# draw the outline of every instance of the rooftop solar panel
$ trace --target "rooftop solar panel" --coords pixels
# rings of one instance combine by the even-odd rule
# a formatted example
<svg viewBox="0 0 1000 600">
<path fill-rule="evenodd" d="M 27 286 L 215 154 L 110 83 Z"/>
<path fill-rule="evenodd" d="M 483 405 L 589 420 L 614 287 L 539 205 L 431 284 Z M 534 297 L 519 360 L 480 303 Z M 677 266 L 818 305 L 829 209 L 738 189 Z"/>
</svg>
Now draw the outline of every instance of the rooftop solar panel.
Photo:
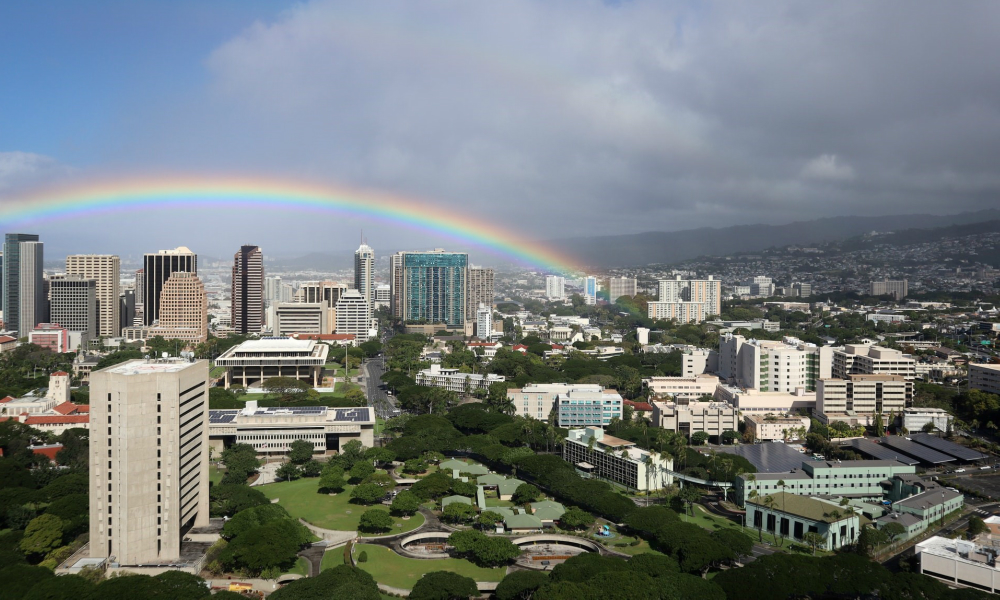
<svg viewBox="0 0 1000 600">
<path fill-rule="evenodd" d="M 797 468 L 801 468 L 803 462 L 809 459 L 802 454 L 782 443 L 763 443 L 759 444 L 730 447 L 720 447 L 719 451 L 738 455 L 744 457 L 762 473 L 774 473 L 787 472 Z"/>
<path fill-rule="evenodd" d="M 849 444 L 850 447 L 864 454 L 880 460 L 895 460 L 907 465 L 913 466 L 919 464 L 920 461 L 904 454 L 894 449 L 862 439 L 854 439 Z"/>
<path fill-rule="evenodd" d="M 923 446 L 926 446 L 964 461 L 974 461 L 986 459 L 987 455 L 952 442 L 935 436 L 924 433 L 910 435 L 912 441 Z"/>
<path fill-rule="evenodd" d="M 880 439 L 883 445 L 889 446 L 916 458 L 925 463 L 932 464 L 936 464 L 948 462 L 954 462 L 955 458 L 898 436 L 887 436 Z"/>
</svg>

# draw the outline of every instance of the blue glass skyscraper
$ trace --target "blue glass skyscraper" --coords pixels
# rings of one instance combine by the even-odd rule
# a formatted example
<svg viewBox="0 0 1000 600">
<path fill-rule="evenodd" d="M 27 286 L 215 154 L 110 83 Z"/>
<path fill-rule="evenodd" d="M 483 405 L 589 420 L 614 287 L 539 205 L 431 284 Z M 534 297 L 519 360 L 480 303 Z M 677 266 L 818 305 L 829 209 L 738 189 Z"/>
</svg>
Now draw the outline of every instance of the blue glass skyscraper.
<svg viewBox="0 0 1000 600">
<path fill-rule="evenodd" d="M 462 326 L 465 322 L 465 307 L 467 288 L 468 255 L 464 253 L 454 253 L 437 250 L 428 252 L 402 252 L 402 319 L 406 322 L 443 323 L 449 326 Z"/>
</svg>

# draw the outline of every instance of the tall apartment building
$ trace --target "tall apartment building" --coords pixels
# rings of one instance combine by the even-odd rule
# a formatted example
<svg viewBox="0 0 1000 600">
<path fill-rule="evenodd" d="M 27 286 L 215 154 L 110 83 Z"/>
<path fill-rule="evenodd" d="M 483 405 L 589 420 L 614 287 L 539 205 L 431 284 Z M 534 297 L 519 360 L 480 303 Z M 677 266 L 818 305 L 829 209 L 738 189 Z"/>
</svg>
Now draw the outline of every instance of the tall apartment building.
<svg viewBox="0 0 1000 600">
<path fill-rule="evenodd" d="M 870 295 L 877 296 L 890 295 L 898 302 L 908 295 L 908 280 L 890 280 L 886 279 L 882 281 L 872 281 L 870 285 Z"/>
<path fill-rule="evenodd" d="M 748 340 L 741 335 L 726 334 L 719 339 L 719 373 L 721 378 L 740 387 L 757 389 L 762 392 L 778 392 L 793 393 L 798 389 L 815 391 L 818 379 L 836 377 L 833 368 L 835 349 L 828 347 L 823 347 L 786 336 L 782 341 Z"/>
<path fill-rule="evenodd" d="M 292 302 L 294 291 L 291 285 L 282 283 L 282 278 L 279 276 L 266 276 L 264 284 L 265 288 L 264 297 L 267 307 L 282 302 Z"/>
<path fill-rule="evenodd" d="M 120 258 L 116 255 L 68 255 L 66 261 L 66 276 L 76 275 L 96 281 L 96 293 L 98 316 L 98 328 L 97 335 L 105 337 L 116 337 L 120 335 L 122 327 L 131 323 L 122 323 L 120 312 L 120 298 L 121 294 L 120 279 Z M 55 319 L 50 316 L 50 321 Z"/>
<path fill-rule="evenodd" d="M 480 303 L 475 317 L 476 329 L 475 333 L 477 338 L 484 340 L 489 340 L 493 332 L 493 311 L 492 307 Z"/>
<path fill-rule="evenodd" d="M 114 557 L 114 561 L 124 566 L 174 563 L 178 561 L 183 534 L 192 526 L 206 526 L 209 520 L 208 446 L 209 442 L 208 407 L 209 366 L 207 361 L 161 360 L 150 361 L 134 360 L 91 373 L 90 438 L 90 556 L 94 558 Z"/>
<path fill-rule="evenodd" d="M 843 421 L 849 424 L 872 424 L 875 414 L 881 414 L 883 418 L 892 413 L 899 415 L 912 404 L 913 392 L 913 382 L 900 376 L 890 375 L 860 375 L 854 374 L 845 379 L 821 379 L 817 385 L 816 406 L 816 417 L 823 422 Z"/>
<path fill-rule="evenodd" d="M 340 297 L 336 304 L 335 310 L 336 316 L 336 334 L 353 334 L 358 343 L 366 342 L 369 338 L 369 332 L 371 328 L 371 305 L 368 298 L 358 289 L 348 289 Z"/>
<path fill-rule="evenodd" d="M 401 319 L 406 322 L 417 321 L 424 321 L 431 324 L 442 323 L 448 326 L 461 326 L 465 324 L 468 264 L 468 254 L 462 253 L 446 252 L 440 249 L 427 252 L 404 252 L 401 259 L 402 289 L 399 298 L 402 304 Z"/>
<path fill-rule="evenodd" d="M 123 328 L 129 326 L 140 326 L 145 322 L 144 317 L 145 312 L 144 308 L 145 292 L 145 270 L 141 268 L 136 271 L 135 278 L 135 312 L 133 322 L 126 322 L 122 324 Z"/>
<path fill-rule="evenodd" d="M 584 302 L 588 305 L 596 305 L 598 287 L 597 284 L 597 278 L 593 276 L 586 276 L 583 280 L 583 294 Z"/>
<path fill-rule="evenodd" d="M 234 331 L 239 334 L 258 333 L 263 329 L 264 321 L 264 271 L 262 250 L 256 245 L 243 245 L 234 256 L 234 264 L 232 270 L 231 321 Z"/>
<path fill-rule="evenodd" d="M 832 378 L 845 378 L 853 374 L 898 375 L 911 380 L 916 377 L 916 361 L 910 356 L 904 354 L 898 350 L 875 346 L 860 344 L 848 344 L 842 349 L 835 349 L 833 355 Z"/>
<path fill-rule="evenodd" d="M 550 300 L 562 300 L 566 298 L 565 289 L 565 278 L 560 276 L 549 275 L 545 277 L 546 285 L 546 298 Z"/>
<path fill-rule="evenodd" d="M 279 337 L 285 337 L 294 333 L 307 334 L 322 334 L 331 333 L 328 318 L 329 309 L 323 303 L 279 303 L 274 307 L 275 311 L 274 336 Z"/>
<path fill-rule="evenodd" d="M 3 269 L 2 309 L 5 329 L 17 332 L 17 337 L 26 337 L 38 322 L 46 322 L 47 302 L 43 272 L 44 246 L 39 240 L 39 236 L 34 234 L 7 233 L 5 237 L 3 252 L 4 261 Z"/>
<path fill-rule="evenodd" d="M 493 269 L 478 267 L 470 265 L 469 269 L 466 299 L 466 321 L 476 323 L 479 306 L 492 307 L 495 293 L 494 281 L 496 276 Z"/>
<path fill-rule="evenodd" d="M 812 284 L 807 283 L 796 282 L 792 284 L 792 295 L 796 297 L 801 297 L 803 298 L 812 296 Z"/>
<path fill-rule="evenodd" d="M 369 304 L 369 312 L 374 311 L 374 252 L 372 248 L 363 242 L 354 255 L 354 288 L 360 292 Z"/>
<path fill-rule="evenodd" d="M 616 278 L 609 278 L 609 300 L 613 303 L 619 298 L 625 296 L 634 297 L 637 293 L 637 278 L 621 277 Z"/>
<path fill-rule="evenodd" d="M 403 257 L 404 253 L 396 252 L 390 258 L 390 311 L 393 317 L 398 319 L 402 319 L 403 313 Z"/>
<path fill-rule="evenodd" d="M 142 286 L 143 298 L 143 324 L 152 326 L 160 317 L 160 295 L 165 284 L 172 274 L 176 272 L 185 272 L 197 274 L 197 255 L 184 246 L 171 250 L 162 250 L 156 253 L 145 254 L 142 272 L 143 282 Z"/>
<path fill-rule="evenodd" d="M 387 284 L 379 284 L 375 286 L 374 293 L 374 304 L 376 312 L 380 308 L 391 308 L 391 286 Z"/>
<path fill-rule="evenodd" d="M 69 275 L 59 278 L 53 278 L 50 282 L 50 321 L 63 327 L 70 331 L 86 333 L 88 340 L 97 338 L 99 330 L 97 283 L 94 279 L 85 278 L 79 275 Z"/>
<path fill-rule="evenodd" d="M 1000 395 L 1000 365 L 990 364 L 969 364 L 968 379 L 970 389 L 974 389 L 989 393 Z"/>
<path fill-rule="evenodd" d="M 721 311 L 721 282 L 710 275 L 707 280 L 684 280 L 678 275 L 674 280 L 660 280 L 659 285 L 658 301 L 648 303 L 648 318 L 660 320 L 675 319 L 678 323 L 699 322 L 704 321 L 709 315 L 719 315 Z"/>
</svg>

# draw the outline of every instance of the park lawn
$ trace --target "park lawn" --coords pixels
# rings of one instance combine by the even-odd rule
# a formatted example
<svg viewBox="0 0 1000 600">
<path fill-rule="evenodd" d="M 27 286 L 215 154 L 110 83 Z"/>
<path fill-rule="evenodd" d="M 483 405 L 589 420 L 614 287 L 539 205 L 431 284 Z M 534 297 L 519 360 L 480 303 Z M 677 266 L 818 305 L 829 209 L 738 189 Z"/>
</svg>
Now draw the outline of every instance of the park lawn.
<svg viewBox="0 0 1000 600">
<path fill-rule="evenodd" d="M 381 435 L 384 429 L 385 423 L 384 419 L 377 417 L 376 422 L 374 428 L 374 435 Z"/>
<path fill-rule="evenodd" d="M 300 518 L 318 527 L 341 531 L 357 531 L 361 515 L 370 508 L 389 510 L 383 504 L 371 507 L 350 503 L 350 492 L 354 486 L 346 486 L 345 491 L 333 496 L 318 493 L 318 478 L 303 478 L 295 481 L 268 484 L 257 488 L 270 499 L 276 499 L 294 518 Z M 400 533 L 412 530 L 423 524 L 425 518 L 418 513 L 406 521 L 394 516 L 394 529 L 385 535 L 393 533 Z"/>
<path fill-rule="evenodd" d="M 212 367 L 210 370 L 210 376 L 212 379 L 221 377 L 225 374 L 226 368 L 224 367 Z"/>
<path fill-rule="evenodd" d="M 386 547 L 367 544 L 357 544 L 355 548 L 355 559 L 361 551 L 367 552 L 368 562 L 358 563 L 358 567 L 372 575 L 377 582 L 394 587 L 412 589 L 416 582 L 426 573 L 437 571 L 450 571 L 480 582 L 500 581 L 505 573 L 505 568 L 481 568 L 464 559 L 445 559 L 423 560 L 402 557 Z"/>
<path fill-rule="evenodd" d="M 210 465 L 209 470 L 209 477 L 211 485 L 219 485 L 224 475 L 224 471 L 220 469 L 215 465 Z"/>
<path fill-rule="evenodd" d="M 321 561 L 321 572 L 334 567 L 344 564 L 344 547 L 339 547 L 325 552 Z"/>
<path fill-rule="evenodd" d="M 298 557 L 293 567 L 288 570 L 283 574 L 294 574 L 301 575 L 304 577 L 308 577 L 309 569 L 309 564 L 308 560 L 302 557 Z"/>
</svg>

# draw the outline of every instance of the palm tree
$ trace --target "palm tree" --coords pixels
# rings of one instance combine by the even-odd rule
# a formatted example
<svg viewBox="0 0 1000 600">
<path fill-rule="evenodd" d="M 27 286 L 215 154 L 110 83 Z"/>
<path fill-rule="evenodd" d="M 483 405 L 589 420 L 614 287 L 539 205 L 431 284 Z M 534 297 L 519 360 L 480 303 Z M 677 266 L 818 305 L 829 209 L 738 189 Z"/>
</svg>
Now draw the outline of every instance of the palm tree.
<svg viewBox="0 0 1000 600">
<path fill-rule="evenodd" d="M 650 478 L 652 469 L 655 463 L 652 455 L 652 451 L 648 451 L 650 452 L 644 458 L 643 462 L 646 467 L 646 480 L 647 484 L 646 493 L 646 506 L 649 507 L 650 483 Z"/>
</svg>

